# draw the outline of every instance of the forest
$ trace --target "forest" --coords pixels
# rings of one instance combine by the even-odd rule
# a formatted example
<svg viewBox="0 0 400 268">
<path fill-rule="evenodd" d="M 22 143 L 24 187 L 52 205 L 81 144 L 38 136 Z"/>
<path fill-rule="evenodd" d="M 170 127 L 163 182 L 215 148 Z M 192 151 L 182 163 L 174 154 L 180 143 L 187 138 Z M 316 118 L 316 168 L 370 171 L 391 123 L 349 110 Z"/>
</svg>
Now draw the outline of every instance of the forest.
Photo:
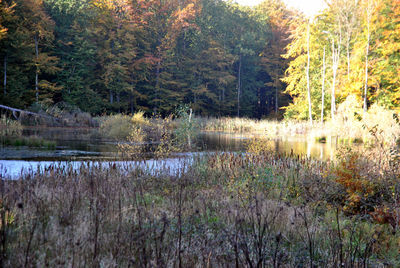
<svg viewBox="0 0 400 268">
<path fill-rule="evenodd" d="M 61 102 L 68 103 L 94 115 L 143 111 L 147 114 L 168 114 L 181 104 L 189 104 L 195 114 L 203 116 L 242 116 L 256 118 L 286 118 L 322 120 L 333 116 L 337 106 L 350 95 L 355 95 L 365 111 L 374 103 L 398 111 L 400 104 L 400 41 L 400 2 L 387 0 L 335 0 L 327 2 L 329 7 L 311 19 L 300 12 L 289 8 L 281 1 L 267 0 L 252 8 L 220 0 L 26 0 L 1 0 L 0 5 L 1 38 L 0 43 L 1 70 L 3 79 L 0 103 L 12 107 L 35 110 Z"/>
</svg>

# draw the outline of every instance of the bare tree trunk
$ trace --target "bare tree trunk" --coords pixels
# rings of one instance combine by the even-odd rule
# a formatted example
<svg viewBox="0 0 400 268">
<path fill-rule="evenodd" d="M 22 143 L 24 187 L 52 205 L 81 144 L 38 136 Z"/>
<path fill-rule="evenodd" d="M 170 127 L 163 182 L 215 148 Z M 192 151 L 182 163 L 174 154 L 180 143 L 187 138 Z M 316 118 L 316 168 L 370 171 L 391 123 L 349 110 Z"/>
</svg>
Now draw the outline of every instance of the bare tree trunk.
<svg viewBox="0 0 400 268">
<path fill-rule="evenodd" d="M 310 67 L 310 24 L 308 25 L 307 38 L 307 68 L 306 72 L 307 78 L 307 91 L 308 99 L 309 117 L 309 123 L 312 124 L 312 107 L 311 98 L 310 79 L 310 73 L 309 75 Z"/>
<path fill-rule="evenodd" d="M 189 124 L 191 128 L 191 123 L 193 111 L 190 107 L 189 114 Z M 191 138 L 191 133 L 189 132 L 187 136 L 188 136 L 188 147 L 191 148 L 191 143 L 192 145 Z"/>
<path fill-rule="evenodd" d="M 72 76 L 75 72 L 76 68 L 76 66 L 75 64 L 72 68 L 72 71 L 70 75 L 70 78 L 72 78 Z M 68 91 L 67 89 L 69 95 L 70 93 L 71 95 L 71 88 L 72 87 L 68 86 Z"/>
<path fill-rule="evenodd" d="M 240 114 L 240 102 L 241 86 L 241 73 L 242 59 L 242 55 L 240 55 L 239 60 L 238 74 L 237 91 L 237 115 L 239 118 Z"/>
<path fill-rule="evenodd" d="M 370 0 L 368 1 L 367 20 L 367 43 L 366 47 L 365 66 L 365 81 L 363 99 L 363 109 L 364 113 L 367 112 L 367 100 L 368 80 L 368 58 L 369 54 L 370 36 L 370 25 L 371 13 Z"/>
<path fill-rule="evenodd" d="M 336 110 L 336 103 L 335 94 L 336 80 L 337 72 L 340 62 L 341 45 L 342 35 L 341 30 L 341 26 L 339 25 L 340 34 L 339 35 L 339 40 L 336 49 L 334 39 L 332 36 L 332 62 L 333 76 L 332 89 L 331 96 L 332 94 L 331 101 L 331 118 L 333 121 L 335 116 Z"/>
<path fill-rule="evenodd" d="M 325 122 L 324 121 L 324 110 L 325 92 L 325 78 L 326 66 L 325 62 L 326 52 L 326 48 L 324 45 L 323 58 L 323 62 L 322 79 L 322 95 L 321 112 L 321 123 Z"/>
<path fill-rule="evenodd" d="M 117 92 L 116 95 L 116 100 L 118 104 L 118 111 L 120 114 L 121 110 L 120 97 L 120 92 Z"/>
<path fill-rule="evenodd" d="M 133 114 L 134 109 L 133 104 L 133 95 L 131 92 L 129 96 L 130 109 L 130 113 Z"/>
<path fill-rule="evenodd" d="M 332 65 L 333 73 L 332 89 L 331 94 L 331 117 L 332 121 L 334 119 L 335 111 L 335 93 L 336 75 L 337 68 L 336 65 L 336 58 L 335 53 L 336 55 L 335 48 L 335 43 L 333 38 L 332 41 L 332 55 L 333 67 Z"/>
<path fill-rule="evenodd" d="M 275 113 L 277 116 L 278 112 L 278 107 L 279 103 L 278 102 L 278 86 L 277 79 L 275 79 Z"/>
<path fill-rule="evenodd" d="M 365 78 L 364 93 L 364 97 L 363 108 L 364 112 L 367 112 L 367 98 L 368 80 L 368 63 L 369 45 L 369 35 L 368 38 L 368 42 L 366 50 L 365 65 Z"/>
<path fill-rule="evenodd" d="M 221 111 L 222 97 L 222 92 L 218 92 L 218 115 L 221 116 Z"/>
<path fill-rule="evenodd" d="M 222 94 L 221 97 L 220 107 L 219 116 L 223 115 L 222 114 L 221 111 L 224 110 L 225 96 L 225 88 L 223 88 L 221 94 Z"/>
<path fill-rule="evenodd" d="M 350 38 L 348 35 L 346 43 L 347 63 L 347 78 L 349 82 L 350 80 L 350 53 L 349 49 L 350 51 L 349 45 L 350 47 Z"/>
<path fill-rule="evenodd" d="M 280 79 L 279 75 L 276 75 L 274 83 L 275 85 L 275 113 L 277 116 L 279 107 L 278 95 L 278 91 L 279 79 Z M 277 66 L 275 66 L 275 68 L 280 68 Z"/>
<path fill-rule="evenodd" d="M 156 105 L 155 109 L 159 108 L 160 104 L 159 87 L 159 81 L 161 65 L 161 61 L 160 59 L 157 63 L 156 72 L 156 83 L 155 87 L 156 91 L 156 97 L 158 104 L 158 108 Z"/>
<path fill-rule="evenodd" d="M 111 89 L 109 91 L 110 97 L 109 95 L 110 99 L 110 104 L 113 104 L 113 93 Z"/>
<path fill-rule="evenodd" d="M 4 79 L 3 83 L 4 97 L 7 93 L 7 53 L 4 57 Z"/>
<path fill-rule="evenodd" d="M 333 40 L 332 38 L 332 61 L 333 77 L 331 97 L 331 117 L 333 121 L 336 111 L 336 103 L 335 94 L 336 80 L 337 72 L 339 64 L 340 56 L 340 41 L 338 42 L 338 46 L 336 50 L 334 38 Z"/>
<path fill-rule="evenodd" d="M 344 6 L 340 8 L 339 15 L 339 20 L 344 23 L 344 27 L 346 36 L 346 46 L 347 68 L 347 80 L 349 83 L 350 79 L 350 73 L 351 65 L 350 60 L 351 62 L 350 55 L 351 45 L 350 43 L 352 38 L 353 32 L 354 32 L 356 28 L 356 24 L 358 13 L 356 12 L 358 7 L 358 0 L 353 1 L 345 0 L 347 1 L 343 2 Z"/>
<path fill-rule="evenodd" d="M 38 38 L 37 33 L 34 37 L 35 45 L 36 64 L 35 81 L 35 86 L 36 102 L 40 101 L 39 100 L 39 95 L 38 80 L 39 70 L 38 61 L 39 55 L 38 42 Z"/>
</svg>

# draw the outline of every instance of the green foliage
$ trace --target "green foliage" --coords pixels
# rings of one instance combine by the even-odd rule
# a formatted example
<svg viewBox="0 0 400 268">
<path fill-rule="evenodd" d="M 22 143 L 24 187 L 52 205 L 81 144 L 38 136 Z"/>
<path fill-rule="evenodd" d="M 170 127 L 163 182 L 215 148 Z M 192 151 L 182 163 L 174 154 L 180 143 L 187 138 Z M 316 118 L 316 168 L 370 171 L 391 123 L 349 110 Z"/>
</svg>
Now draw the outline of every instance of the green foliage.
<svg viewBox="0 0 400 268">
<path fill-rule="evenodd" d="M 271 109 L 265 108 L 273 102 L 266 97 L 272 95 L 265 86 L 270 80 L 272 69 L 265 69 L 261 59 L 270 35 L 270 24 L 262 11 L 256 11 L 219 0 L 191 0 L 180 4 L 175 1 L 160 2 L 149 0 L 135 3 L 127 1 L 78 1 L 52 0 L 30 1 L 16 1 L 16 5 L 1 23 L 8 30 L 1 40 L 0 57 L 8 77 L 5 91 L 0 96 L 2 102 L 13 107 L 27 107 L 40 100 L 48 104 L 66 102 L 78 107 L 83 111 L 98 115 L 106 113 L 132 113 L 136 110 L 142 110 L 149 114 L 153 111 L 166 115 L 174 113 L 174 109 L 183 103 L 190 103 L 194 115 L 233 115 L 240 104 L 239 114 L 251 117 L 267 115 Z M 279 50 L 269 54 L 268 58 L 277 62 L 281 61 Z M 38 56 L 35 50 L 35 37 L 38 41 Z M 36 90 L 36 74 L 38 74 L 38 90 Z"/>
<path fill-rule="evenodd" d="M 308 114 L 307 85 L 305 70 L 307 63 L 307 22 L 299 12 L 288 9 L 282 1 L 266 1 L 253 9 L 220 0 L 157 1 L 149 0 L 134 2 L 130 1 L 22 0 L 11 1 L 3 0 L 0 4 L 0 67 L 5 77 L 0 102 L 13 107 L 25 108 L 39 101 L 49 104 L 66 102 L 92 114 L 132 113 L 140 109 L 149 115 L 153 112 L 165 116 L 174 113 L 174 109 L 183 103 L 190 103 L 194 114 L 205 116 L 229 116 L 236 115 L 261 118 L 266 117 L 281 118 L 284 110 L 285 117 L 300 120 L 306 119 Z M 310 78 L 312 117 L 320 120 L 322 109 L 325 117 L 350 95 L 354 95 L 362 102 L 365 82 L 367 84 L 367 106 L 377 103 L 386 108 L 397 110 L 399 105 L 398 56 L 398 27 L 399 5 L 390 0 L 368 1 L 335 0 L 310 23 Z M 325 73 L 323 69 L 323 52 L 325 48 Z M 322 104 L 322 85 L 324 85 L 324 104 Z"/>
<path fill-rule="evenodd" d="M 2 145 L 6 146 L 23 147 L 27 146 L 26 147 L 42 149 L 49 150 L 55 150 L 57 145 L 55 141 L 49 141 L 42 138 L 41 137 L 33 136 L 25 137 L 7 136 L 5 137 L 1 137 L 0 141 Z"/>
<path fill-rule="evenodd" d="M 250 199 L 256 193 L 262 191 L 272 191 L 273 187 L 278 186 L 277 179 L 272 169 L 267 167 L 254 170 L 250 173 L 246 169 L 246 172 L 242 173 L 235 177 L 233 176 L 230 178 L 227 184 L 227 188 L 228 192 L 237 197 L 246 200 Z"/>
</svg>

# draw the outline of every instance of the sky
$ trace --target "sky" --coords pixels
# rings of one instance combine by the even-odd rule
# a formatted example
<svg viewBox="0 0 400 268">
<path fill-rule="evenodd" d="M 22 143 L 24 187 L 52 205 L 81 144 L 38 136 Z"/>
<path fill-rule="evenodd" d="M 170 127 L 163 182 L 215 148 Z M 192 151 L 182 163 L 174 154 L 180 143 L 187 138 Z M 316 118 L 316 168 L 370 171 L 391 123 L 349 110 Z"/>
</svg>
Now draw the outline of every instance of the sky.
<svg viewBox="0 0 400 268">
<path fill-rule="evenodd" d="M 299 9 L 309 16 L 312 16 L 316 14 L 325 7 L 326 7 L 324 0 L 283 0 L 288 6 L 293 7 Z M 253 6 L 258 4 L 263 1 L 261 0 L 235 0 L 240 4 L 244 5 Z"/>
</svg>

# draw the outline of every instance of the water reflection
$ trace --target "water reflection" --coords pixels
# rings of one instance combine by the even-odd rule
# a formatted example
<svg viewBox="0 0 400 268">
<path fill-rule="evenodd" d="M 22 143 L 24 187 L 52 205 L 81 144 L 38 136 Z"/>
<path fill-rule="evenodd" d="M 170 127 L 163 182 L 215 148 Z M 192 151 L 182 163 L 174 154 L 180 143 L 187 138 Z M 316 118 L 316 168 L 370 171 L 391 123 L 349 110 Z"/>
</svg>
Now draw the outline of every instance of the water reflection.
<svg viewBox="0 0 400 268">
<path fill-rule="evenodd" d="M 117 163 L 120 165 L 125 162 L 120 161 L 116 142 L 100 140 L 91 129 L 59 129 L 33 129 L 25 130 L 23 135 L 28 136 L 33 135 L 41 137 L 47 140 L 56 141 L 58 147 L 54 150 L 44 150 L 22 147 L 0 147 L 0 177 L 18 177 L 22 169 L 26 171 L 37 169 L 37 166 L 47 167 L 58 163 L 61 165 L 72 165 L 77 167 L 84 161 L 93 161 L 91 162 L 101 161 L 105 164 L 110 163 Z M 194 152 L 213 152 L 217 151 L 234 152 L 242 152 L 246 150 L 247 146 L 251 139 L 256 137 L 261 138 L 262 136 L 243 134 L 208 132 L 203 132 L 198 135 L 191 152 L 179 154 L 170 159 L 158 160 L 150 159 L 139 162 L 129 161 L 130 164 L 147 166 L 151 170 L 160 170 L 161 167 L 174 171 L 180 168 L 181 159 L 191 160 L 194 155 L 203 154 Z M 300 136 L 278 137 L 265 139 L 266 147 L 275 152 L 309 157 L 324 160 L 333 160 L 337 146 L 337 141 L 333 139 L 328 139 L 326 143 L 319 143 Z"/>
<path fill-rule="evenodd" d="M 334 139 L 326 143 L 320 143 L 312 140 L 308 140 L 304 137 L 298 136 L 291 136 L 289 137 L 278 137 L 267 139 L 265 141 L 266 145 L 272 151 L 276 152 L 310 157 L 323 160 L 333 159 L 335 155 L 337 144 Z M 205 149 L 228 151 L 244 151 L 249 141 L 253 138 L 262 138 L 262 136 L 258 135 L 223 133 L 201 133 L 199 139 L 203 144 Z"/>
<path fill-rule="evenodd" d="M 11 147 L 0 148 L 0 159 L 42 160 L 51 160 L 55 161 L 68 160 L 85 160 L 118 159 L 118 154 L 117 143 L 112 141 L 105 141 L 99 138 L 99 136 L 94 129 L 52 128 L 39 129 L 31 128 L 24 130 L 23 135 L 28 136 L 35 135 L 47 140 L 55 141 L 57 144 L 56 150 L 50 151 L 28 148 L 9 148 Z M 327 143 L 319 143 L 313 140 L 309 140 L 300 136 L 279 136 L 264 140 L 269 149 L 275 152 L 305 156 L 323 160 L 334 159 L 337 143 L 333 140 L 328 138 Z M 196 152 L 203 151 L 221 151 L 238 152 L 246 150 L 247 145 L 252 138 L 263 136 L 246 134 L 211 132 L 201 132 L 198 136 L 194 143 L 192 151 Z"/>
</svg>

